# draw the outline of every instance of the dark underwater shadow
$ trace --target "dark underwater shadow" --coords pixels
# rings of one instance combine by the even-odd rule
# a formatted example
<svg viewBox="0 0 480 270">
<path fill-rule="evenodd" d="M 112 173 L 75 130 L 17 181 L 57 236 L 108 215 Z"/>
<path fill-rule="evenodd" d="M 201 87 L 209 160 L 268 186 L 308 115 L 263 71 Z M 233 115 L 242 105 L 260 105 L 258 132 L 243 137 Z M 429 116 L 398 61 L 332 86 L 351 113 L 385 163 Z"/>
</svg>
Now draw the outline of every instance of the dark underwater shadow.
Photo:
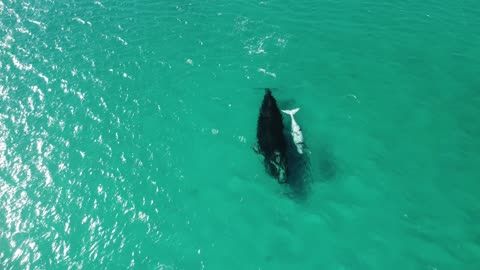
<svg viewBox="0 0 480 270">
<path fill-rule="evenodd" d="M 319 181 L 326 182 L 333 181 L 338 176 L 339 170 L 339 166 L 337 161 L 333 153 L 330 148 L 324 145 L 317 151 L 319 152 L 315 155 L 319 158 L 315 162 L 315 166 L 317 167 L 320 177 Z"/>
<path fill-rule="evenodd" d="M 288 128 L 287 127 L 284 135 L 287 142 L 287 160 L 288 164 L 287 181 L 286 185 L 287 189 L 284 193 L 290 198 L 301 202 L 307 200 L 313 183 L 318 182 L 326 183 L 334 180 L 338 177 L 339 169 L 338 163 L 330 147 L 324 144 L 318 148 L 312 149 L 308 147 L 308 138 L 304 137 L 305 141 L 303 154 L 299 154 L 296 147 L 290 132 L 287 132 Z"/>
<path fill-rule="evenodd" d="M 288 166 L 287 179 L 288 179 L 286 184 L 287 188 L 286 195 L 291 198 L 297 200 L 301 201 L 305 201 L 308 197 L 309 192 L 311 187 L 312 179 L 312 175 L 310 167 L 310 154 L 307 150 L 303 154 L 299 154 L 293 140 L 292 136 L 290 132 L 284 135 L 287 139 L 287 158 Z"/>
</svg>

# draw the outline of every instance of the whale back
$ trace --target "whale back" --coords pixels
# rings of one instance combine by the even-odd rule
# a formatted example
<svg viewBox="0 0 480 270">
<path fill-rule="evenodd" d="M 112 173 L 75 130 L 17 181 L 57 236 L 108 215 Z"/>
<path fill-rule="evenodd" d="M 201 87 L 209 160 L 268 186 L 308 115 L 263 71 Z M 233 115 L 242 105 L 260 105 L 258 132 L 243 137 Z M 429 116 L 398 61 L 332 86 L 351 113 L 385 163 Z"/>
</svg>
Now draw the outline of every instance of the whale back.
<svg viewBox="0 0 480 270">
<path fill-rule="evenodd" d="M 283 117 L 275 99 L 269 89 L 266 90 L 262 103 L 257 123 L 257 139 L 259 151 L 264 155 L 266 168 L 271 174 L 278 178 L 281 173 L 286 173 L 286 156 L 287 144 L 283 132 L 284 128 L 283 121 Z"/>
</svg>

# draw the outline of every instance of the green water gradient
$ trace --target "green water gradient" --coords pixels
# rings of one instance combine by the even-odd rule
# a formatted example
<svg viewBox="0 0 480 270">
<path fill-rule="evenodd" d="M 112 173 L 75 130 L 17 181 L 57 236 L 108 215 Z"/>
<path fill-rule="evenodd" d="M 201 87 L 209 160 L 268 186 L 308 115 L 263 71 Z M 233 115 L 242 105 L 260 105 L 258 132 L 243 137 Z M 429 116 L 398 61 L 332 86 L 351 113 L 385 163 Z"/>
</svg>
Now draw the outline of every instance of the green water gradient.
<svg viewBox="0 0 480 270">
<path fill-rule="evenodd" d="M 480 2 L 471 0 L 385 1 L 298 1 L 276 0 L 254 1 L 186 1 L 42 0 L 32 1 L 0 0 L 0 269 L 10 269 L 416 269 L 480 269 L 480 182 L 480 126 L 478 118 L 480 111 Z M 254 153 L 256 123 L 264 87 L 272 87 L 281 109 L 302 108 L 295 116 L 302 129 L 309 151 L 296 168 L 301 181 L 293 186 L 281 186 L 265 173 L 261 157 Z"/>
</svg>

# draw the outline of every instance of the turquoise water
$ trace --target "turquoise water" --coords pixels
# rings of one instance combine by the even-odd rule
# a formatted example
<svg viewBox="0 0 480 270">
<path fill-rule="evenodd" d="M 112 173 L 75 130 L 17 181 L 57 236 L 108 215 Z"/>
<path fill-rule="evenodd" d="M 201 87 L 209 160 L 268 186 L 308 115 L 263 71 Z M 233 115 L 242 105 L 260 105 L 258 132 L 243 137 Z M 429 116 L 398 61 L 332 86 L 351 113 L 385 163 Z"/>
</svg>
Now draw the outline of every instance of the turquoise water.
<svg viewBox="0 0 480 270">
<path fill-rule="evenodd" d="M 480 2 L 471 0 L 455 1 L 289 1 L 285 0 L 247 1 L 69 1 L 0 1 L 0 269 L 380 269 L 480 269 L 480 170 L 480 77 Z M 260 159 L 251 149 L 255 141 L 256 121 L 264 87 L 272 87 L 281 109 L 301 108 L 295 119 L 301 125 L 309 152 L 298 168 L 303 181 L 291 186 L 281 186 L 266 174 Z"/>
</svg>

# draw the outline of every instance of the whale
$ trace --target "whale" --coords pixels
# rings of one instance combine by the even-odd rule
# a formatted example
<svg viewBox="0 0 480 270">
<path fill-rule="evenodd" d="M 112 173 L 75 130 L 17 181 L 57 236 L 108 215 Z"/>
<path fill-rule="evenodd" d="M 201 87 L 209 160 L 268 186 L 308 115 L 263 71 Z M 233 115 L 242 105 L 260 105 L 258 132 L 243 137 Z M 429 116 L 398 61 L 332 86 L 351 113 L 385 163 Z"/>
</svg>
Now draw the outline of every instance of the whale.
<svg viewBox="0 0 480 270">
<path fill-rule="evenodd" d="M 253 149 L 264 157 L 263 162 L 266 170 L 268 174 L 277 179 L 279 183 L 287 183 L 287 145 L 284 132 L 283 116 L 270 89 L 266 88 L 262 103 L 260 109 L 257 121 L 257 133 L 256 131 L 257 145 Z"/>
<path fill-rule="evenodd" d="M 303 148 L 304 144 L 303 135 L 300 127 L 296 121 L 295 120 L 294 116 L 299 110 L 299 108 L 296 108 L 292 110 L 282 110 L 283 113 L 290 115 L 291 121 L 291 134 L 296 147 L 299 154 L 303 154 Z"/>
</svg>

